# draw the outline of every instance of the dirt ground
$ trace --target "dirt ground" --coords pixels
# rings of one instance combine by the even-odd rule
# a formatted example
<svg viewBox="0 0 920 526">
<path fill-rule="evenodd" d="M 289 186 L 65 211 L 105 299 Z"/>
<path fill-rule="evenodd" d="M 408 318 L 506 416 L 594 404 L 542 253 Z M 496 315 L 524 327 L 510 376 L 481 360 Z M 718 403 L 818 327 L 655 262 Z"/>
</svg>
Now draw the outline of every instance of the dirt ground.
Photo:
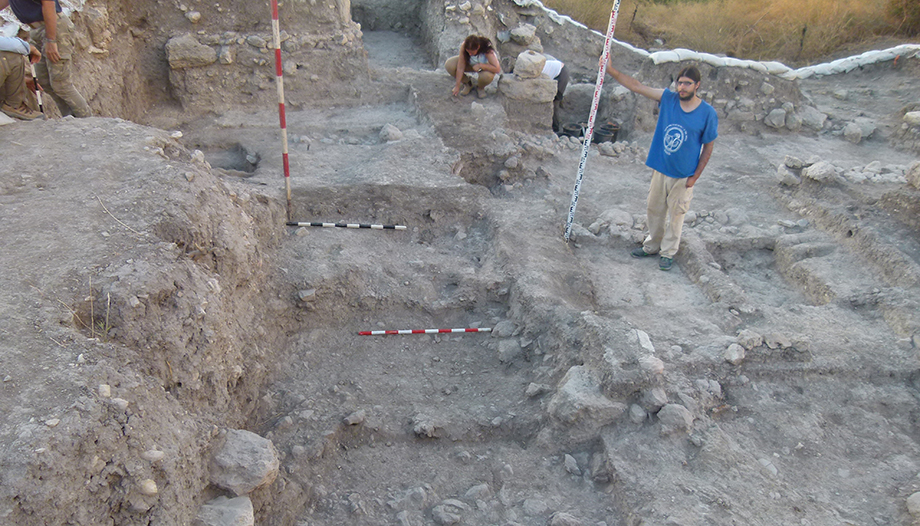
<svg viewBox="0 0 920 526">
<path fill-rule="evenodd" d="M 894 69 L 888 62 L 831 77 L 800 81 L 800 89 L 831 121 L 872 120 L 877 132 L 856 145 L 833 132 L 813 133 L 722 126 L 711 162 L 699 182 L 674 271 L 628 254 L 642 240 L 649 169 L 643 165 L 650 135 L 634 129 L 619 156 L 589 155 L 571 243 L 562 238 L 581 148 L 551 133 L 521 133 L 504 128 L 500 96 L 451 98 L 452 81 L 403 33 L 364 32 L 372 98 L 361 105 L 336 103 L 290 108 L 287 115 L 294 221 L 405 224 L 406 230 L 288 227 L 277 108 L 248 107 L 191 119 L 168 107 L 139 124 L 115 118 L 61 119 L 0 126 L 0 379 L 0 524 L 190 524 L 202 504 L 223 493 L 207 479 L 214 440 L 227 428 L 247 429 L 272 440 L 282 459 L 276 482 L 251 494 L 257 524 L 298 525 L 382 524 L 561 525 L 910 525 L 905 499 L 920 489 L 918 340 L 920 271 L 920 191 L 896 176 L 917 160 L 917 153 L 891 147 L 904 107 L 915 102 L 920 58 Z M 893 176 L 856 183 L 846 179 L 781 186 L 775 175 L 786 156 L 827 161 L 847 171 L 879 161 Z M 491 333 L 359 337 L 360 330 L 490 327 Z M 684 407 L 694 420 L 688 429 L 669 430 L 658 411 L 665 403 Z M 745 358 L 731 365 L 724 353 L 735 342 L 745 342 Z M 403 137 L 387 143 L 379 135 L 390 124 Z M 152 478 L 159 489 L 154 496 L 139 489 Z"/>
</svg>

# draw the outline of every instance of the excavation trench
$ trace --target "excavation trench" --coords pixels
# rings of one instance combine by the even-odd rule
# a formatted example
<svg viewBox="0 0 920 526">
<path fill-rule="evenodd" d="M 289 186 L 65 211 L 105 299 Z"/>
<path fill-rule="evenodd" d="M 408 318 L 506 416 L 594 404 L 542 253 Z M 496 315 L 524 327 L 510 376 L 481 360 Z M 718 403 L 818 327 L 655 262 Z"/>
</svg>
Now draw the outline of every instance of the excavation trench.
<svg viewBox="0 0 920 526">
<path fill-rule="evenodd" d="M 807 99 L 796 83 L 750 69 L 703 66 L 708 97 L 725 118 L 716 151 L 692 203 L 698 221 L 687 223 L 675 270 L 663 274 L 652 259 L 633 260 L 628 252 L 642 241 L 648 170 L 642 165 L 654 123 L 654 105 L 609 86 L 600 118 L 622 120 L 620 138 L 633 142 L 611 156 L 591 150 L 573 242 L 564 243 L 560 227 L 568 207 L 581 148 L 537 126 L 539 114 L 524 129 L 502 93 L 483 98 L 449 96 L 452 82 L 439 67 L 470 31 L 493 34 L 536 28 L 531 44 L 563 58 L 574 71 L 566 97 L 576 123 L 590 102 L 601 37 L 548 16 L 527 2 L 461 3 L 456 9 L 433 2 L 284 2 L 291 210 L 286 208 L 268 23 L 260 6 L 199 6 L 199 24 L 191 28 L 188 12 L 108 1 L 111 18 L 118 21 L 106 55 L 77 54 L 77 64 L 130 61 L 123 95 L 120 85 L 86 82 L 92 102 L 144 100 L 177 103 L 146 121 L 184 136 L 119 120 L 65 119 L 19 126 L 15 146 L 0 146 L 10 169 L 2 175 L 3 520 L 13 524 L 190 524 L 207 502 L 233 495 L 213 482 L 213 455 L 231 430 L 247 430 L 270 439 L 281 465 L 274 480 L 248 494 L 258 524 L 768 524 L 907 521 L 904 499 L 917 488 L 916 189 L 893 183 L 776 184 L 774 162 L 806 147 L 827 157 L 890 156 L 892 162 L 907 163 L 879 140 L 855 147 L 824 131 L 767 128 L 759 116 L 787 102 L 799 110 Z M 615 47 L 615 63 L 664 88 L 684 63 L 656 64 Z M 162 48 L 175 37 L 220 60 L 195 68 L 171 68 Z M 362 337 L 363 330 L 490 328 L 491 332 Z M 406 226 L 405 230 L 285 227 L 286 221 Z M 122 56 L 144 38 L 150 61 L 138 68 L 133 56 Z M 504 65 L 525 48 L 510 40 L 499 44 Z M 146 109 L 105 102 L 104 112 L 128 116 Z M 42 155 L 53 136 L 61 157 Z"/>
<path fill-rule="evenodd" d="M 269 385 L 246 427 L 272 440 L 282 456 L 287 489 L 271 496 L 261 493 L 252 495 L 266 515 L 323 524 L 372 524 L 378 517 L 402 517 L 412 523 L 429 521 L 443 501 L 460 499 L 478 521 L 499 521 L 523 514 L 521 497 L 535 490 L 533 483 L 514 476 L 516 469 L 537 478 L 557 479 L 560 457 L 549 462 L 528 452 L 553 432 L 545 414 L 544 397 L 557 374 L 552 351 L 572 345 L 561 332 L 538 328 L 554 324 L 551 316 L 531 325 L 527 296 L 505 270 L 505 257 L 496 253 L 496 218 L 488 211 L 494 199 L 483 188 L 473 185 L 456 189 L 448 200 L 440 189 L 367 186 L 326 187 L 295 194 L 295 217 L 302 222 L 404 224 L 407 230 L 290 227 L 282 248 L 284 287 L 296 303 L 288 361 Z M 599 468 L 576 484 L 553 482 L 553 499 L 591 502 L 599 518 L 618 521 L 619 513 L 607 504 L 604 489 L 610 481 Z M 493 332 L 414 335 L 360 336 L 358 331 L 489 327 Z M 569 448 L 587 466 L 599 450 L 594 436 Z M 546 382 L 539 387 L 530 386 L 538 376 Z"/>
</svg>

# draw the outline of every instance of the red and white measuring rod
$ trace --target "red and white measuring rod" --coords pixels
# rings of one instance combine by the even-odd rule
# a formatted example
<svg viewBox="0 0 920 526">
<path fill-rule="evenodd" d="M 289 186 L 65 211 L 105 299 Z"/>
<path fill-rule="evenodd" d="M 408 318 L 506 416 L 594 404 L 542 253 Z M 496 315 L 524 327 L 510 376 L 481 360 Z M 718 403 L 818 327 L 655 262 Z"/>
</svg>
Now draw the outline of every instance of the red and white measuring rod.
<svg viewBox="0 0 920 526">
<path fill-rule="evenodd" d="M 397 335 L 420 334 L 462 333 L 468 333 L 491 332 L 492 328 L 457 328 L 453 329 L 433 329 L 411 330 L 391 330 L 369 331 L 360 331 L 358 335 L 367 335 L 371 336 L 382 335 Z"/>
<path fill-rule="evenodd" d="M 370 228 L 374 230 L 406 230 L 406 225 L 373 225 L 366 223 L 299 223 L 295 221 L 288 221 L 288 226 L 316 226 L 324 228 L 331 228 L 335 227 L 342 228 Z"/>
<path fill-rule="evenodd" d="M 575 212 L 585 170 L 588 154 L 594 131 L 594 126 L 609 57 L 611 44 L 616 25 L 620 0 L 615 0 L 612 9 L 602 55 L 599 61 L 599 67 L 593 99 L 588 121 L 588 126 L 584 133 L 583 144 L 583 149 L 578 168 L 576 181 L 564 231 L 564 239 L 566 243 L 570 240 Z"/>
<path fill-rule="evenodd" d="M 291 220 L 292 212 L 292 203 L 290 179 L 290 170 L 287 133 L 283 81 L 283 67 L 281 55 L 281 47 L 279 23 L 278 0 L 271 0 L 272 18 L 273 45 L 275 53 L 276 73 L 277 80 L 276 80 L 279 104 L 279 117 L 282 140 L 282 150 L 283 172 L 285 180 L 287 207 L 287 218 Z"/>
<path fill-rule="evenodd" d="M 388 229 L 393 230 L 405 230 L 408 228 L 403 225 L 389 225 L 354 223 L 336 223 L 314 222 L 287 222 L 287 226 L 312 227 L 332 228 L 333 227 L 359 229 L 377 229 L 384 230 Z"/>
</svg>

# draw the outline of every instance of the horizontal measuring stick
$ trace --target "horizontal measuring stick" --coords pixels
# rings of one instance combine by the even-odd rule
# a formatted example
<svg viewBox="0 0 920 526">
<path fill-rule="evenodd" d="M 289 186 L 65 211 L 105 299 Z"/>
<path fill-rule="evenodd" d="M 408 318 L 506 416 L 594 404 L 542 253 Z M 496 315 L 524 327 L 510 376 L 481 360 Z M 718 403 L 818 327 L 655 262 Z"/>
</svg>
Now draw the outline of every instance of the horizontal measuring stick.
<svg viewBox="0 0 920 526">
<path fill-rule="evenodd" d="M 375 224 L 353 223 L 337 223 L 315 222 L 287 222 L 287 226 L 314 227 L 333 228 L 331 227 L 358 229 L 373 229 L 384 230 L 388 229 L 395 230 L 405 230 L 408 228 L 403 225 L 383 225 Z"/>
<path fill-rule="evenodd" d="M 390 330 L 368 331 L 361 331 L 357 334 L 362 335 L 376 336 L 379 335 L 397 335 L 420 334 L 462 333 L 491 332 L 492 328 L 455 328 L 453 329 L 432 329 L 410 330 Z"/>
</svg>

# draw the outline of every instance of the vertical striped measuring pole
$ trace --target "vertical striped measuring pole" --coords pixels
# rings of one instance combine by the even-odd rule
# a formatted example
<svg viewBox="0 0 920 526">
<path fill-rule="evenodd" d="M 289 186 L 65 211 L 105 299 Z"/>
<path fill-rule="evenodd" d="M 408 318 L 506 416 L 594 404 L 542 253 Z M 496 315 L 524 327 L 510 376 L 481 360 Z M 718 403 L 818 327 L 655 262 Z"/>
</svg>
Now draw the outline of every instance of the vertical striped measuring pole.
<svg viewBox="0 0 920 526">
<path fill-rule="evenodd" d="M 588 154 L 593 135 L 596 115 L 598 109 L 600 96 L 606 72 L 606 67 L 609 59 L 610 49 L 619 9 L 620 0 L 615 0 L 610 17 L 603 53 L 600 59 L 598 75 L 587 129 L 584 134 L 584 143 L 571 203 L 565 229 L 564 238 L 567 243 L 570 238 L 574 216 Z"/>
<path fill-rule="evenodd" d="M 30 60 L 31 74 L 33 79 L 33 83 L 35 87 L 35 93 L 40 111 L 44 118 L 44 112 L 41 91 L 38 84 L 37 80 L 36 71 L 33 62 L 32 64 Z"/>
<path fill-rule="evenodd" d="M 283 80 L 283 72 L 281 54 L 281 48 L 279 23 L 278 0 L 271 0 L 272 18 L 273 43 L 275 51 L 277 85 L 279 104 L 279 115 L 282 140 L 283 172 L 284 172 L 287 204 L 287 219 L 290 220 L 292 216 L 292 211 L 290 177 L 285 110 Z"/>
</svg>

